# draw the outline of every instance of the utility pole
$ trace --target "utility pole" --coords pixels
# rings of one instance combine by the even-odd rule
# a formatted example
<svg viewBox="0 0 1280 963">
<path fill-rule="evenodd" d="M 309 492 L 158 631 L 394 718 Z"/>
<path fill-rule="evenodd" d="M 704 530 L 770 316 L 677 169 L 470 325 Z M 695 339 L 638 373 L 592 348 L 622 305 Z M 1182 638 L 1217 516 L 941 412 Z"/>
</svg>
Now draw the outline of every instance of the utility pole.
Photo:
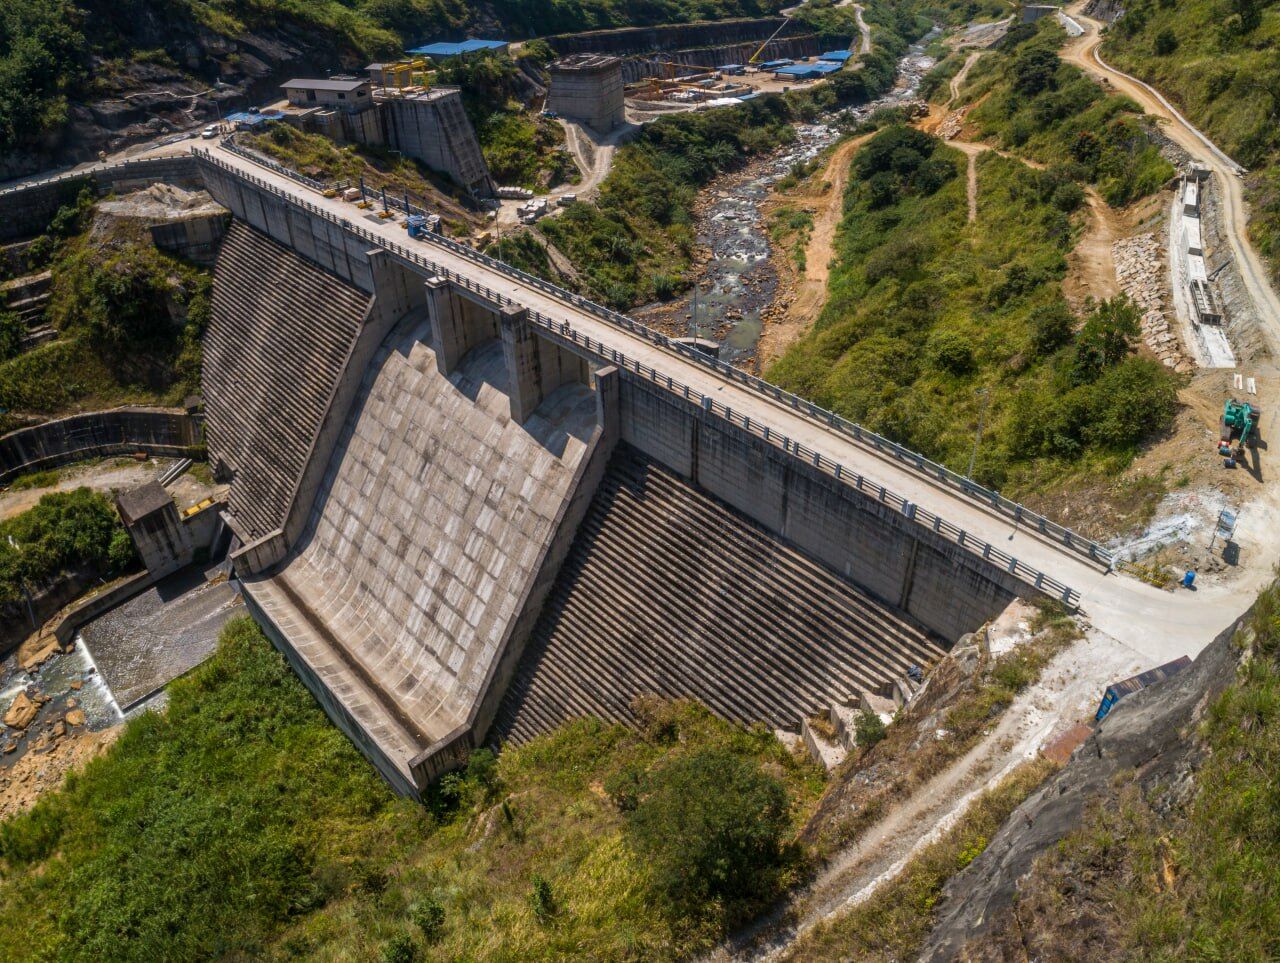
<svg viewBox="0 0 1280 963">
<path fill-rule="evenodd" d="M 985 416 L 990 397 L 988 388 L 978 389 L 977 394 L 983 398 L 983 404 L 980 410 L 974 445 L 966 474 L 968 478 L 972 479 L 983 431 Z"/>
<path fill-rule="evenodd" d="M 691 309 L 691 319 L 690 328 L 693 339 L 696 342 L 698 338 L 698 322 L 697 318 L 698 306 L 698 284 L 694 282 Z"/>
</svg>

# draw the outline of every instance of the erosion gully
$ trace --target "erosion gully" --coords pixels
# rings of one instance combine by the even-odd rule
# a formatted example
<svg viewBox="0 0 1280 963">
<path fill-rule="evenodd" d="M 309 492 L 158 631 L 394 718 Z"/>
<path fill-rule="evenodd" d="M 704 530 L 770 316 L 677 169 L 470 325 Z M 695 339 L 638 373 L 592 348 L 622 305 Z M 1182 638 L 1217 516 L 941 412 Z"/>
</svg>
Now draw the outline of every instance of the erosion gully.
<svg viewBox="0 0 1280 963">
<path fill-rule="evenodd" d="M 697 274 L 697 312 L 693 318 L 693 293 L 675 301 L 642 307 L 633 315 L 673 336 L 706 338 L 719 344 L 721 359 L 750 370 L 757 369 L 757 349 L 764 325 L 763 315 L 778 295 L 778 274 L 770 261 L 771 245 L 761 209 L 776 183 L 797 165 L 811 160 L 841 137 L 842 129 L 863 120 L 881 108 L 901 105 L 914 99 L 922 77 L 936 62 L 924 52 L 936 31 L 910 47 L 900 62 L 895 87 L 884 96 L 864 105 L 829 112 L 816 123 L 795 125 L 796 139 L 781 150 L 751 162 L 745 169 L 723 176 L 704 189 L 697 208 L 697 243 L 710 257 Z"/>
</svg>

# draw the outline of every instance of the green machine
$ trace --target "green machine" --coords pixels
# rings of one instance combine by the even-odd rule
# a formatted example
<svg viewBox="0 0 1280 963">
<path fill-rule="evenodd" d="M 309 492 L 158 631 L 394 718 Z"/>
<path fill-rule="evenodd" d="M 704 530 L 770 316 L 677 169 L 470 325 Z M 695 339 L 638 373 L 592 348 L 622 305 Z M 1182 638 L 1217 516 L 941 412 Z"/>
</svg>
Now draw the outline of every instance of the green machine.
<svg viewBox="0 0 1280 963">
<path fill-rule="evenodd" d="M 1258 432 L 1258 423 L 1261 413 L 1260 409 L 1246 402 L 1229 399 L 1224 404 L 1218 453 L 1227 459 L 1227 467 L 1234 467 L 1235 461 L 1243 459 L 1245 446 L 1252 446 L 1256 443 Z"/>
</svg>

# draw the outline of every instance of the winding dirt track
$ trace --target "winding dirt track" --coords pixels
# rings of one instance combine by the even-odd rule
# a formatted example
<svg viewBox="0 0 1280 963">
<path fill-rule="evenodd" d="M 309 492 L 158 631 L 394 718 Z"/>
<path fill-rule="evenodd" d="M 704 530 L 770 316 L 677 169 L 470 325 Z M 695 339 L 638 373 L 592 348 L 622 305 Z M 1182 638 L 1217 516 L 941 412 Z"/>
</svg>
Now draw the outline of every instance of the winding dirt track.
<svg viewBox="0 0 1280 963">
<path fill-rule="evenodd" d="M 1213 173 L 1221 189 L 1223 228 L 1242 279 L 1256 310 L 1273 355 L 1280 355 L 1280 299 L 1269 283 L 1267 269 L 1249 241 L 1247 230 L 1247 210 L 1239 167 L 1178 112 L 1165 97 L 1149 85 L 1108 65 L 1099 53 L 1102 24 L 1080 12 L 1085 3 L 1077 3 L 1069 14 L 1086 29 L 1081 37 L 1069 41 L 1062 51 L 1063 58 L 1138 102 L 1146 112 L 1158 120 L 1167 136 Z"/>
</svg>

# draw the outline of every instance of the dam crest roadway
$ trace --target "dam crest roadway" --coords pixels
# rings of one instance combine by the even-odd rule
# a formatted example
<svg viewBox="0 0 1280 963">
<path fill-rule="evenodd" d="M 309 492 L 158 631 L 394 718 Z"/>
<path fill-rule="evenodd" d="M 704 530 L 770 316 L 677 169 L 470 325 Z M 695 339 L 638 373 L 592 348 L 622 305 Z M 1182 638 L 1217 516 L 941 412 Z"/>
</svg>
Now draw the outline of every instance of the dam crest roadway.
<svg viewBox="0 0 1280 963">
<path fill-rule="evenodd" d="M 616 442 L 657 461 L 738 512 L 902 614 L 904 631 L 949 643 L 987 620 L 1014 595 L 1042 594 L 1062 601 L 1154 664 L 1197 651 L 1246 608 L 1274 565 L 1276 546 L 1243 542 L 1250 566 L 1234 583 L 1172 594 L 1112 570 L 1110 554 L 1099 546 L 899 446 L 615 313 L 435 234 L 409 240 L 398 222 L 358 210 L 228 141 L 193 151 L 211 195 L 254 231 L 237 228 L 241 272 L 215 292 L 215 331 L 236 324 L 270 293 L 255 292 L 250 266 L 272 246 L 299 260 L 296 273 L 320 268 L 345 282 L 347 347 L 329 345 L 336 372 L 330 402 L 315 407 L 314 436 L 279 518 L 242 529 L 236 564 L 253 610 L 331 715 L 398 788 L 413 795 L 468 751 L 493 723 L 504 691 L 525 685 L 515 666 L 531 633 L 555 646 L 556 631 L 532 627 L 563 561 Z M 432 601 L 427 547 L 450 541 L 467 553 L 440 551 L 469 572 L 449 598 Z M 444 500 L 428 534 L 412 519 L 414 478 L 435 479 L 448 490 L 421 494 Z M 519 545 L 496 589 L 473 569 L 499 557 L 509 536 Z M 501 475 L 498 494 L 479 507 L 465 505 L 485 479 Z M 251 475 L 252 447 L 241 446 L 228 467 Z M 868 686 L 901 671 L 890 654 Z M 381 545 L 382 561 L 359 559 L 362 544 Z M 448 423 L 463 426 L 474 453 L 449 434 Z M 219 445 L 211 406 L 210 453 Z M 448 420 L 431 412 L 445 404 L 456 408 Z M 368 511 L 358 503 L 372 496 L 381 507 Z M 381 349 L 361 347 L 363 330 Z M 297 326 L 284 311 L 273 323 Z M 529 475 L 506 470 L 511 459 Z"/>
</svg>

